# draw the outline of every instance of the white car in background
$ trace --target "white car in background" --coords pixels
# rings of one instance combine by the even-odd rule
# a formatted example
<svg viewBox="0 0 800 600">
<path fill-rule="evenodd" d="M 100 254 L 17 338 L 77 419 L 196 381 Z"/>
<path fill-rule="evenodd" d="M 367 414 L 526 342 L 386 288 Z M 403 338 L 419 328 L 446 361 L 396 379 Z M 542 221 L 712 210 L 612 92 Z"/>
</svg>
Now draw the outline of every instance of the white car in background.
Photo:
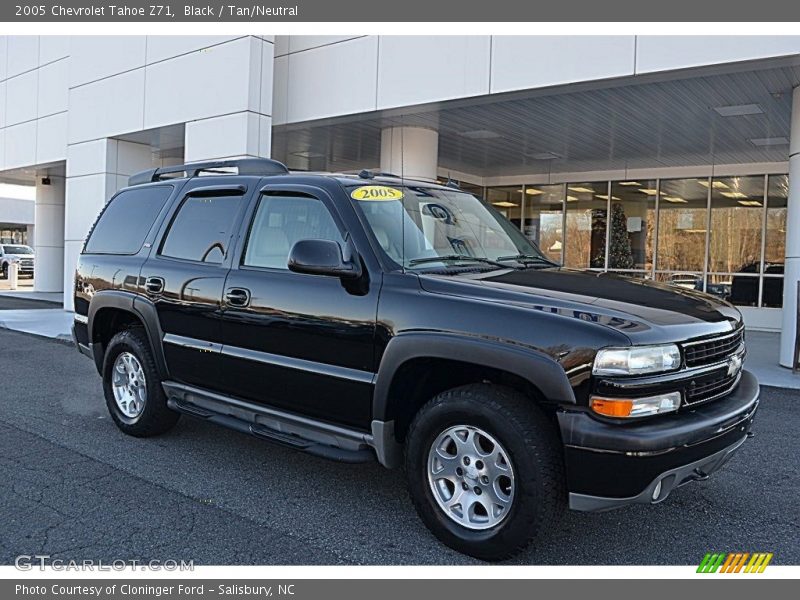
<svg viewBox="0 0 800 600">
<path fill-rule="evenodd" d="M 0 244 L 0 277 L 7 280 L 9 267 L 11 263 L 19 263 L 19 275 L 29 275 L 33 278 L 34 270 L 34 251 L 30 246 L 17 244 Z"/>
</svg>

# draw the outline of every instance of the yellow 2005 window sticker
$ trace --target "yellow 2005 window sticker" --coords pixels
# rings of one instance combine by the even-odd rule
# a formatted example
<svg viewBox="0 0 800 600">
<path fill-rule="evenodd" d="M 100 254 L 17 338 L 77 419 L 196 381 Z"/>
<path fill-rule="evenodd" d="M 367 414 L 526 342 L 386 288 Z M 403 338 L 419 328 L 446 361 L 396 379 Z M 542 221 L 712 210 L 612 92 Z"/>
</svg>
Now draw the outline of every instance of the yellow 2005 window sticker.
<svg viewBox="0 0 800 600">
<path fill-rule="evenodd" d="M 403 192 L 398 189 L 390 187 L 377 185 L 371 185 L 367 186 L 362 186 L 355 189 L 351 192 L 351 197 L 356 200 L 363 201 L 385 201 L 398 200 L 403 198 Z"/>
</svg>

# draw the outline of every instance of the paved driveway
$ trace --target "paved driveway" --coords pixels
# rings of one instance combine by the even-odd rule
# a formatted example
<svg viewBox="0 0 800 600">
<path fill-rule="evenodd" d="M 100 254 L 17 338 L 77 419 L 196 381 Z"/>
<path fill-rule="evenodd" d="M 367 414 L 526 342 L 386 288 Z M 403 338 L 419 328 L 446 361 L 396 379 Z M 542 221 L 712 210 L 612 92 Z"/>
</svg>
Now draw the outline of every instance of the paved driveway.
<svg viewBox="0 0 800 600">
<path fill-rule="evenodd" d="M 382 563 L 391 564 L 454 564 L 475 562 L 442 546 L 426 530 L 411 508 L 400 472 L 388 472 L 375 465 L 344 465 L 301 454 L 185 417 L 170 435 L 144 440 L 123 436 L 107 416 L 98 377 L 91 362 L 68 345 L 0 329 L 0 564 L 12 563 L 16 555 L 44 553 L 67 559 L 193 559 L 198 564 Z M 800 564 L 800 481 L 797 437 L 800 430 L 800 392 L 765 388 L 754 437 L 723 471 L 706 482 L 678 489 L 664 505 L 636 507 L 603 514 L 570 514 L 515 562 L 534 564 L 697 564 L 706 551 L 772 551 L 775 564 Z"/>
</svg>

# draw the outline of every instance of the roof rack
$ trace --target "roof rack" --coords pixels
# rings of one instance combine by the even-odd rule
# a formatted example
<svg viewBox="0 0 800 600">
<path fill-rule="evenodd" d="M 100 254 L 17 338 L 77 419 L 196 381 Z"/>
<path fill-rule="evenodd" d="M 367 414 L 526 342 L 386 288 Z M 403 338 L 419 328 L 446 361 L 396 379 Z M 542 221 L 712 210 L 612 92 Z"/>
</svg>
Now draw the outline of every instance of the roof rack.
<svg viewBox="0 0 800 600">
<path fill-rule="evenodd" d="M 358 173 L 358 177 L 364 179 L 372 179 L 376 177 L 383 177 L 402 178 L 395 174 L 387 172 L 375 171 L 364 169 Z"/>
<path fill-rule="evenodd" d="M 263 158 L 246 158 L 192 163 L 145 170 L 129 176 L 128 185 L 132 186 L 161 181 L 165 175 L 185 173 L 186 178 L 196 177 L 205 172 L 212 173 L 221 169 L 232 168 L 237 168 L 239 175 L 261 176 L 290 174 L 288 168 L 282 163 L 275 160 Z"/>
</svg>

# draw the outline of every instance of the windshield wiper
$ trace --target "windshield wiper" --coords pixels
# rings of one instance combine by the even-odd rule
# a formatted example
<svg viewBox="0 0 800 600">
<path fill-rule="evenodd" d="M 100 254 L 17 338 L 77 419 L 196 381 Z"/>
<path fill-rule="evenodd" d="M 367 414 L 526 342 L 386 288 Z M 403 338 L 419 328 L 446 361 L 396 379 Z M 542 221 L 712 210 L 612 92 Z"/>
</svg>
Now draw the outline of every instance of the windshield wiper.
<svg viewBox="0 0 800 600">
<path fill-rule="evenodd" d="M 534 263 L 542 265 L 558 267 L 558 264 L 541 256 L 521 254 L 498 257 L 496 261 L 507 261 L 513 260 L 521 263 L 527 265 Z"/>
<path fill-rule="evenodd" d="M 487 264 L 499 267 L 504 269 L 508 269 L 508 266 L 491 259 L 458 254 L 453 254 L 451 255 L 447 255 L 431 257 L 425 257 L 412 259 L 408 262 L 410 266 L 427 263 L 436 262 L 467 261 Z"/>
</svg>

